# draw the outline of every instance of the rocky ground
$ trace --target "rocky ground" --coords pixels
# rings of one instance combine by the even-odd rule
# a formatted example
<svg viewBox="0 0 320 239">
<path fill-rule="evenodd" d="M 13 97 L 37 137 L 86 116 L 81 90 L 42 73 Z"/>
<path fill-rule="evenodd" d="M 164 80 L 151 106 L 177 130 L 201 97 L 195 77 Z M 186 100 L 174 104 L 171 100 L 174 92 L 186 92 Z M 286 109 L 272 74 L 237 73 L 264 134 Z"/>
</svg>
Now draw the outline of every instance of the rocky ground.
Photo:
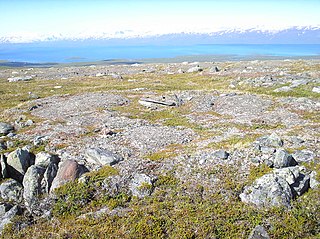
<svg viewBox="0 0 320 239">
<path fill-rule="evenodd" d="M 105 65 L 41 68 L 0 68 L 0 97 L 1 101 L 0 138 L 1 169 L 0 174 L 0 228 L 1 238 L 318 238 L 320 234 L 320 163 L 320 60 L 285 60 L 277 61 L 205 62 L 160 64 Z"/>
</svg>

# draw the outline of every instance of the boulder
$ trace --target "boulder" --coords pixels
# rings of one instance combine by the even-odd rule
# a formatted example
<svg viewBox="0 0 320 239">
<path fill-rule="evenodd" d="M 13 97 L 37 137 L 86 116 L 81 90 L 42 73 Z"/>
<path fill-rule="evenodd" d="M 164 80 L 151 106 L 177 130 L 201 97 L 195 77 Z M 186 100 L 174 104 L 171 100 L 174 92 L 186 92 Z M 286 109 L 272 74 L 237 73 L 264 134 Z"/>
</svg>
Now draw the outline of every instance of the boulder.
<svg viewBox="0 0 320 239">
<path fill-rule="evenodd" d="M 51 189 L 50 187 L 50 192 L 52 192 L 57 188 L 61 186 L 70 181 L 73 181 L 78 178 L 84 173 L 88 171 L 84 166 L 77 163 L 76 161 L 72 160 L 66 160 L 64 161 L 59 163 L 59 167 L 56 176 L 52 182 Z"/>
<path fill-rule="evenodd" d="M 248 238 L 249 239 L 268 239 L 270 238 L 267 232 L 263 226 L 258 225 L 258 226 L 255 227 L 251 232 Z"/>
<path fill-rule="evenodd" d="M 27 150 L 19 148 L 9 154 L 7 160 L 7 172 L 9 177 L 15 179 L 20 182 L 22 182 L 23 177 L 31 163 L 32 160 L 28 150 Z"/>
<path fill-rule="evenodd" d="M 258 206 L 268 207 L 273 206 L 284 206 L 289 207 L 291 199 L 301 195 L 309 189 L 310 185 L 310 172 L 305 167 L 301 166 L 296 166 L 294 167 L 288 167 L 279 169 L 275 169 L 270 173 L 263 176 L 255 180 L 255 182 L 250 186 L 246 186 L 243 193 L 240 194 L 241 200 L 246 203 L 252 203 Z"/>
<path fill-rule="evenodd" d="M 21 184 L 17 181 L 13 179 L 8 179 L 0 185 L 0 196 L 4 201 L 8 202 L 21 203 L 22 201 L 23 188 Z"/>
<path fill-rule="evenodd" d="M 247 203 L 251 203 L 257 206 L 263 207 L 278 206 L 283 206 L 290 207 L 290 201 L 293 197 L 291 189 L 289 185 L 283 178 L 270 173 L 263 176 L 259 178 L 250 186 L 245 186 L 243 193 L 240 194 L 240 198 L 243 202 Z"/>
<path fill-rule="evenodd" d="M 294 166 L 298 164 L 296 162 L 293 158 L 286 150 L 282 149 L 277 149 L 273 160 L 273 166 L 276 168 L 281 168 L 285 167 Z"/>
<path fill-rule="evenodd" d="M 276 169 L 272 172 L 276 175 L 285 179 L 287 183 L 288 183 L 292 190 L 293 196 L 299 196 L 306 192 L 310 186 L 310 172 L 307 171 L 305 167 L 301 166 L 297 166 L 293 167 L 289 167 L 280 169 Z"/>
<path fill-rule="evenodd" d="M 131 191 L 133 196 L 135 196 L 139 198 L 144 198 L 142 197 L 150 196 L 153 191 L 153 180 L 148 175 L 144 174 L 135 174 L 133 178 L 130 185 L 129 186 L 130 191 Z"/>
<path fill-rule="evenodd" d="M 2 135 L 6 135 L 13 131 L 14 129 L 12 125 L 6 123 L 0 122 L 0 136 Z"/>
<path fill-rule="evenodd" d="M 258 139 L 257 142 L 260 146 L 271 147 L 275 147 L 275 148 L 284 146 L 283 145 L 283 140 L 275 133 L 273 133 L 269 136 L 264 136 Z"/>
<path fill-rule="evenodd" d="M 106 165 L 113 165 L 117 163 L 122 160 L 123 160 L 123 158 L 105 149 L 99 148 L 90 148 L 88 149 L 87 149 L 85 154 L 86 154 L 87 161 L 95 165 L 105 166 Z"/>
<path fill-rule="evenodd" d="M 44 152 L 38 152 L 40 153 L 36 154 L 35 161 L 35 165 L 38 165 L 44 167 L 48 167 L 49 164 L 52 163 L 58 164 L 60 162 L 60 158 L 59 160 L 58 156 L 54 155 Z"/>
<path fill-rule="evenodd" d="M 23 179 L 23 185 L 24 189 L 23 194 L 24 202 L 27 209 L 31 212 L 33 207 L 37 204 L 38 200 L 38 196 L 42 193 L 41 190 L 41 183 L 44 173 L 46 169 L 44 167 L 36 165 L 31 165 L 28 169 Z"/>
</svg>

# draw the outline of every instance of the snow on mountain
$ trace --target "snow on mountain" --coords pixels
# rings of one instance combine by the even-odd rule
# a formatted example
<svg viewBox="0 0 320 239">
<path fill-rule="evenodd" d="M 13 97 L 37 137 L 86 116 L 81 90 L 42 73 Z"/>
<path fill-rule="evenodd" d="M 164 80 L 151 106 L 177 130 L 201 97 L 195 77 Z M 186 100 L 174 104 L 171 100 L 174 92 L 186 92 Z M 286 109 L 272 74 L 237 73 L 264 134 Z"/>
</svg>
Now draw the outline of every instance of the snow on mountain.
<svg viewBox="0 0 320 239">
<path fill-rule="evenodd" d="M 65 34 L 49 34 L 45 35 L 28 33 L 19 33 L 6 36 L 0 37 L 0 43 L 31 43 L 38 42 L 61 41 L 109 41 L 127 43 L 139 43 L 172 44 L 173 42 L 177 44 L 295 44 L 299 43 L 310 44 L 320 44 L 320 26 L 307 26 L 305 27 L 293 27 L 285 29 L 267 29 L 261 28 L 239 29 L 229 29 L 211 32 L 187 32 L 160 34 L 157 34 L 153 32 L 137 32 L 130 30 L 117 31 L 113 33 L 105 32 L 85 32 L 71 35 Z"/>
</svg>

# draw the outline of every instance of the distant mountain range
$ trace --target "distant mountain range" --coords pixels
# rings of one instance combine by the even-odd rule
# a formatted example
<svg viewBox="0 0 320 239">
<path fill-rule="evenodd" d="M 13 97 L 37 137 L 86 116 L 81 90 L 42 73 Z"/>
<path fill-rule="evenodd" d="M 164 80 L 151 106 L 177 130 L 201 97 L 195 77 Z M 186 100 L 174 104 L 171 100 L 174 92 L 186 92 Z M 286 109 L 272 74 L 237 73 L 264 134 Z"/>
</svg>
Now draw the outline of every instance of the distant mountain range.
<svg viewBox="0 0 320 239">
<path fill-rule="evenodd" d="M 147 33 L 134 34 L 130 31 L 126 32 L 122 31 L 111 34 L 107 33 L 102 33 L 91 35 L 80 34 L 75 36 L 53 35 L 41 35 L 43 36 L 35 35 L 24 36 L 14 35 L 3 37 L 0 36 L 0 43 L 27 43 L 50 42 L 73 42 L 75 41 L 87 43 L 98 43 L 100 42 L 117 45 L 143 45 L 147 44 L 160 45 L 170 45 L 209 44 L 320 44 L 320 27 L 316 26 L 310 27 L 294 27 L 278 30 L 241 29 L 233 29 L 208 33 L 196 33 L 190 32 L 174 33 L 159 35 Z"/>
</svg>

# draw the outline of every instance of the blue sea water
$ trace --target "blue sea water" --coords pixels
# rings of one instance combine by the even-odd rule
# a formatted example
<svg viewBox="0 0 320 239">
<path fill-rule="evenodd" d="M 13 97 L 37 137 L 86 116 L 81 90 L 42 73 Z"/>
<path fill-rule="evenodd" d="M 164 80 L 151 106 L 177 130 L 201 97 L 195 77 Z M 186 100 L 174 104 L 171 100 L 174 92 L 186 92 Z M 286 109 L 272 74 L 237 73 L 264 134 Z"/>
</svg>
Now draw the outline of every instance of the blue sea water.
<svg viewBox="0 0 320 239">
<path fill-rule="evenodd" d="M 285 58 L 296 57 L 320 57 L 320 44 L 259 44 L 230 44 L 226 45 L 220 44 L 195 45 L 169 46 L 142 45 L 134 46 L 122 46 L 103 44 L 67 43 L 62 44 L 58 43 L 49 43 L 9 44 L 0 44 L 0 60 L 15 62 L 48 63 L 47 62 L 63 63 L 78 62 L 86 62 L 116 59 L 131 60 L 137 60 L 153 58 L 171 58 L 187 56 L 196 56 L 213 55 L 222 58 L 244 59 L 264 56 L 269 57 L 281 57 Z"/>
</svg>

